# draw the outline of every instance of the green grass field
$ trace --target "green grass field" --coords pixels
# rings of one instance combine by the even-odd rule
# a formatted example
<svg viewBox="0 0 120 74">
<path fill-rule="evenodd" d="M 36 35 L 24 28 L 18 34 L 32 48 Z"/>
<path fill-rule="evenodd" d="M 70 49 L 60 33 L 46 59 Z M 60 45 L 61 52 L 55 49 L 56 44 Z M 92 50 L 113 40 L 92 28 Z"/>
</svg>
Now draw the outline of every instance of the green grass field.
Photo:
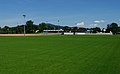
<svg viewBox="0 0 120 74">
<path fill-rule="evenodd" d="M 88 35 L 90 36 L 48 36 L 28 37 L 0 37 L 0 74 L 120 74 L 120 36 L 92 36 Z"/>
</svg>

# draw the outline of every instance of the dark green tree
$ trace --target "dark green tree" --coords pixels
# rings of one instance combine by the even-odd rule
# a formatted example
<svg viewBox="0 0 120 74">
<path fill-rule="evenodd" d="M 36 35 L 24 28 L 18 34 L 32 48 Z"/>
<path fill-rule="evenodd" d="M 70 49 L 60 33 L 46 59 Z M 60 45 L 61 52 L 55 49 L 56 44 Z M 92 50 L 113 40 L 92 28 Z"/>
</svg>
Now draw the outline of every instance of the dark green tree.
<svg viewBox="0 0 120 74">
<path fill-rule="evenodd" d="M 118 27 L 118 34 L 120 34 L 120 27 Z"/>
<path fill-rule="evenodd" d="M 39 28 L 40 32 L 43 32 L 43 30 L 47 30 L 48 29 L 48 25 L 47 27 L 46 23 L 42 22 L 44 23 L 39 24 Z"/>
<path fill-rule="evenodd" d="M 18 26 L 20 25 L 17 26 L 14 28 L 16 33 L 18 34 L 22 34 L 23 32 L 23 26 Z"/>
<path fill-rule="evenodd" d="M 31 20 L 30 20 L 26 22 L 26 25 L 29 26 L 33 26 L 34 24 L 32 23 L 35 23 Z"/>
<path fill-rule="evenodd" d="M 68 26 L 64 26 L 63 29 L 65 32 L 68 32 L 72 29 Z"/>
<path fill-rule="evenodd" d="M 86 28 L 80 27 L 79 29 L 78 27 L 78 32 L 86 32 L 88 30 Z"/>
<path fill-rule="evenodd" d="M 9 32 L 10 27 L 8 26 L 4 26 L 2 29 L 4 33 L 8 34 Z"/>
<path fill-rule="evenodd" d="M 107 31 L 111 31 L 113 34 L 113 35 L 117 34 L 117 33 L 119 29 L 118 24 L 116 23 L 111 23 L 113 24 L 108 24 L 107 27 Z"/>
<path fill-rule="evenodd" d="M 98 27 L 94 27 L 96 28 L 92 28 L 93 31 L 97 33 L 97 32 L 101 32 L 101 29 Z"/>
<path fill-rule="evenodd" d="M 30 20 L 26 22 L 26 33 L 33 33 L 34 31 L 34 27 L 33 29 L 34 22 L 31 20 Z"/>
<path fill-rule="evenodd" d="M 76 31 L 78 30 L 78 27 L 73 27 L 73 30 Z"/>
</svg>

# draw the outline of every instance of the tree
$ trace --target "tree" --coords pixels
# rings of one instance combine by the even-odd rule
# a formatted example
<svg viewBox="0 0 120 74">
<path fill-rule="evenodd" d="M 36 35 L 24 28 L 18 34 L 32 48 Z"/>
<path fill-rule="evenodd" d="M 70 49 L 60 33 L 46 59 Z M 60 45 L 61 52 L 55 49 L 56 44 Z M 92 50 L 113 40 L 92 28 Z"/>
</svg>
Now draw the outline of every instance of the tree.
<svg viewBox="0 0 120 74">
<path fill-rule="evenodd" d="M 26 22 L 26 25 L 29 26 L 33 26 L 34 24 L 32 23 L 35 23 L 31 20 L 30 20 Z"/>
<path fill-rule="evenodd" d="M 101 29 L 98 27 L 94 27 L 96 28 L 91 28 L 93 31 L 93 33 L 101 32 Z"/>
<path fill-rule="evenodd" d="M 118 34 L 120 34 L 120 27 L 118 27 Z"/>
<path fill-rule="evenodd" d="M 17 25 L 19 26 L 17 26 L 14 28 L 16 33 L 18 34 L 22 34 L 23 32 L 23 25 L 21 26 Z"/>
<path fill-rule="evenodd" d="M 26 22 L 26 27 L 27 25 L 26 32 L 29 33 L 33 33 L 34 31 L 33 25 L 35 25 L 32 23 L 35 23 L 31 20 L 30 20 Z"/>
<path fill-rule="evenodd" d="M 111 23 L 113 24 L 108 24 L 107 27 L 107 31 L 111 31 L 113 34 L 113 35 L 117 34 L 118 30 L 118 24 L 116 23 Z"/>
<path fill-rule="evenodd" d="M 3 29 L 4 33 L 8 33 L 7 34 L 9 33 L 9 29 L 11 29 L 7 26 L 4 26 Z"/>
<path fill-rule="evenodd" d="M 66 26 L 64 26 L 63 29 L 65 32 L 68 32 L 72 29 L 70 27 Z"/>
<path fill-rule="evenodd" d="M 78 30 L 78 27 L 73 27 L 73 30 L 76 31 Z"/>
<path fill-rule="evenodd" d="M 39 25 L 40 32 L 44 32 L 42 31 L 48 29 L 48 25 L 47 27 L 46 23 L 42 22 L 44 23 L 39 24 Z"/>
<path fill-rule="evenodd" d="M 86 32 L 88 30 L 86 28 L 80 27 L 78 28 L 78 32 Z"/>
</svg>

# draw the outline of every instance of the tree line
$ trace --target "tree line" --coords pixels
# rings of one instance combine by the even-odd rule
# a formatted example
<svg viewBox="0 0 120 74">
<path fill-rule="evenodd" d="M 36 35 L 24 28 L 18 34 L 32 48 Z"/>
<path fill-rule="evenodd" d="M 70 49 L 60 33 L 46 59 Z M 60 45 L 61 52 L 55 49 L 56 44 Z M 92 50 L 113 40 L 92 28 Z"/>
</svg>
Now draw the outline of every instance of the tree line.
<svg viewBox="0 0 120 74">
<path fill-rule="evenodd" d="M 119 34 L 120 32 L 120 28 L 117 23 L 114 23 L 108 24 L 104 32 L 104 28 L 102 29 L 98 27 L 92 28 L 86 28 L 80 27 L 76 27 L 62 26 L 56 25 L 45 23 L 40 23 L 39 25 L 35 25 L 34 22 L 35 21 L 30 20 L 26 22 L 25 29 L 26 33 L 30 34 L 31 33 L 40 33 L 44 31 L 42 30 L 55 30 L 62 29 L 66 32 L 85 32 L 89 30 L 91 34 L 92 33 L 103 32 L 107 33 L 112 32 L 115 36 L 115 34 Z M 0 34 L 23 34 L 24 32 L 24 25 L 18 25 L 15 27 L 4 26 L 2 29 L 0 26 Z"/>
</svg>

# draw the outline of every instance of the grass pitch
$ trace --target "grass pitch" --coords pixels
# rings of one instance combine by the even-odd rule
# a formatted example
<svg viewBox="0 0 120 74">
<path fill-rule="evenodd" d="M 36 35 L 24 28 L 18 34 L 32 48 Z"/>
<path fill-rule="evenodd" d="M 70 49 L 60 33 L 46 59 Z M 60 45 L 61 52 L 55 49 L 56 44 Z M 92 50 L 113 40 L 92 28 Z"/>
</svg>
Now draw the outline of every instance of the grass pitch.
<svg viewBox="0 0 120 74">
<path fill-rule="evenodd" d="M 120 36 L 40 36 L 38 37 L 0 37 L 0 74 L 120 74 Z"/>
</svg>

